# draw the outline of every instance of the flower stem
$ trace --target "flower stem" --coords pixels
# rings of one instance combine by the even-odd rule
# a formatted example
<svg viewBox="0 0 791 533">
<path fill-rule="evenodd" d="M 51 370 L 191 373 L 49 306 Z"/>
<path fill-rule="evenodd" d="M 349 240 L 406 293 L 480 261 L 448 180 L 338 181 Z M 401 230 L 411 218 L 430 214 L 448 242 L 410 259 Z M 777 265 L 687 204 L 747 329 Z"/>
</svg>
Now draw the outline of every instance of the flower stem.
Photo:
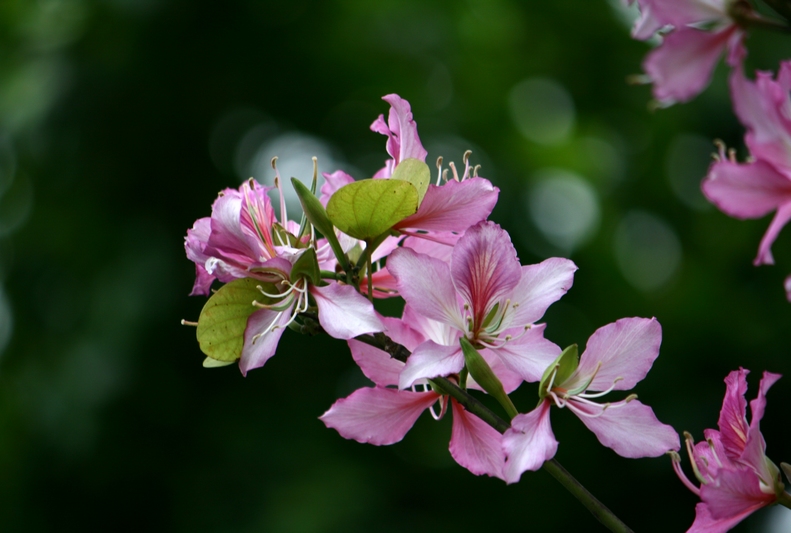
<svg viewBox="0 0 791 533">
<path fill-rule="evenodd" d="M 578 481 L 554 459 L 544 462 L 543 468 L 557 480 L 573 495 L 604 525 L 614 533 L 634 533 L 619 518 L 594 496 Z M 510 427 L 509 423 L 493 412 L 481 402 L 447 378 L 439 377 L 430 380 L 433 386 L 437 389 L 453 398 L 469 412 L 475 415 L 502 434 Z M 405 362 L 410 354 L 409 350 L 402 345 L 393 341 L 383 333 L 377 333 L 373 335 L 360 335 L 356 339 L 383 350 L 399 361 Z"/>
</svg>

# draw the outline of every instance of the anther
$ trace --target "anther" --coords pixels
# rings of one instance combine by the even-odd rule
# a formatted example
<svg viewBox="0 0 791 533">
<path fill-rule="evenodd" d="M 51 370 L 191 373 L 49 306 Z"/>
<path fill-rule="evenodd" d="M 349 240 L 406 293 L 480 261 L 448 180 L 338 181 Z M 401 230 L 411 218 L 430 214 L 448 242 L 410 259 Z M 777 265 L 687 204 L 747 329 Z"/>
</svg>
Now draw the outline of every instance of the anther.
<svg viewBox="0 0 791 533">
<path fill-rule="evenodd" d="M 181 321 L 181 325 L 188 326 L 198 327 L 198 323 L 196 322 L 189 321 L 182 319 Z"/>
<path fill-rule="evenodd" d="M 273 169 L 273 170 L 277 170 L 276 163 L 278 158 L 279 157 L 275 156 L 271 159 L 270 163 Z"/>
<path fill-rule="evenodd" d="M 472 177 L 478 177 L 478 173 L 481 166 L 482 165 L 478 164 L 474 166 L 473 170 Z"/>
<path fill-rule="evenodd" d="M 467 164 L 472 153 L 472 150 L 466 150 L 463 155 L 462 159 L 465 165 Z"/>
</svg>

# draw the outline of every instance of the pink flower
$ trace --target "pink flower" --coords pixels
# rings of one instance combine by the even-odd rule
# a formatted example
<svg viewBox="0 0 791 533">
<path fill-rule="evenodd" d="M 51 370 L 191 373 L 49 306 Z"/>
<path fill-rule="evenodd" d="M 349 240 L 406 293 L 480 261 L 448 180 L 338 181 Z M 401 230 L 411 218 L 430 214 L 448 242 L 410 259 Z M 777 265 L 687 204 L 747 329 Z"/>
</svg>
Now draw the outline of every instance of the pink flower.
<svg viewBox="0 0 791 533">
<path fill-rule="evenodd" d="M 739 64 L 744 54 L 742 43 L 744 34 L 730 14 L 731 2 L 727 0 L 637 0 L 642 13 L 633 30 L 633 36 L 644 41 L 663 29 L 672 28 L 664 37 L 661 44 L 646 56 L 643 67 L 653 85 L 653 95 L 659 103 L 665 106 L 690 100 L 702 91 L 708 84 L 717 61 L 724 51 L 728 49 L 728 63 L 732 66 Z"/>
<path fill-rule="evenodd" d="M 543 338 L 544 325 L 535 325 L 547 308 L 570 288 L 576 267 L 569 259 L 551 258 L 537 265 L 521 266 L 507 233 L 493 222 L 481 222 L 467 230 L 454 247 L 449 263 L 402 247 L 394 251 L 388 261 L 388 268 L 396 279 L 399 292 L 411 308 L 422 316 L 444 325 L 451 332 L 444 342 L 428 339 L 416 347 L 399 378 L 399 387 L 406 388 L 419 379 L 460 373 L 464 365 L 464 357 L 458 340 L 462 335 L 481 350 L 486 360 L 498 360 L 510 370 L 528 381 L 537 381 L 545 367 L 560 353 L 560 348 Z"/>
<path fill-rule="evenodd" d="M 791 62 L 782 62 L 776 82 L 770 73 L 758 72 L 755 82 L 747 80 L 740 68 L 732 73 L 730 81 L 735 110 L 740 120 L 748 129 L 745 141 L 751 153 L 751 162 L 738 164 L 733 157 L 727 157 L 723 148 L 717 161 L 713 163 L 702 185 L 702 189 L 707 198 L 726 214 L 741 219 L 759 218 L 775 210 L 775 215 L 760 244 L 754 264 L 774 264 L 771 247 L 779 232 L 791 218 L 791 123 L 788 112 L 791 102 L 789 95 L 791 88 Z"/>
<path fill-rule="evenodd" d="M 208 294 L 215 278 L 223 283 L 242 278 L 254 278 L 262 281 L 261 293 L 269 303 L 263 305 L 248 318 L 239 366 L 244 375 L 251 369 L 261 367 L 273 355 L 284 330 L 299 314 L 308 310 L 311 296 L 318 310 L 319 323 L 334 338 L 348 339 L 361 334 L 380 331 L 383 327 L 370 302 L 351 286 L 333 282 L 324 286 L 315 286 L 304 276 L 291 281 L 291 270 L 294 263 L 311 244 L 307 235 L 296 249 L 277 232 L 283 230 L 298 234 L 299 225 L 287 219 L 284 202 L 281 202 L 281 229 L 275 228 L 276 220 L 268 193 L 271 188 L 261 186 L 251 179 L 240 186 L 239 190 L 225 189 L 213 204 L 211 217 L 199 219 L 187 234 L 185 245 L 188 258 L 196 262 L 196 281 L 191 294 Z M 319 243 L 317 257 L 322 258 L 327 245 Z M 322 262 L 328 264 L 332 260 L 328 258 Z"/>
<path fill-rule="evenodd" d="M 368 387 L 359 389 L 346 398 L 336 401 L 328 411 L 320 417 L 327 427 L 334 428 L 345 438 L 376 445 L 388 445 L 401 441 L 423 411 L 429 408 L 435 419 L 440 420 L 446 412 L 449 399 L 433 391 L 425 381 L 415 385 L 409 391 L 390 387 L 398 383 L 398 376 L 404 367 L 403 363 L 392 358 L 385 352 L 356 340 L 348 340 L 353 356 L 365 375 L 375 383 L 375 387 Z M 452 431 L 449 449 L 454 459 L 461 465 L 477 475 L 485 474 L 494 477 L 502 478 L 503 456 L 500 434 L 477 417 L 470 414 L 454 400 L 450 399 L 453 421 Z M 383 318 L 388 336 L 411 350 L 424 340 L 423 334 L 413 329 L 404 321 L 392 318 Z M 435 404 L 440 405 L 438 414 L 434 408 Z M 412 313 L 406 308 L 405 317 Z"/>
<path fill-rule="evenodd" d="M 475 168 L 469 165 L 468 155 L 464 155 L 465 170 L 460 177 L 452 165 L 453 179 L 445 179 L 443 183 L 441 170 L 436 184 L 430 184 L 416 213 L 399 222 L 394 228 L 404 234 L 443 241 L 447 239 L 447 232 L 461 233 L 470 226 L 488 217 L 497 201 L 499 190 L 486 179 L 477 177 Z M 420 141 L 409 103 L 396 94 L 390 94 L 382 98 L 391 105 L 387 122 L 382 114 L 371 124 L 371 130 L 387 136 L 386 149 L 391 158 L 386 161 L 385 166 L 375 174 L 374 178 L 390 178 L 396 168 L 404 159 L 416 159 L 425 163 L 427 153 Z M 323 174 L 325 183 L 321 190 L 321 199 L 324 205 L 335 191 L 355 179 L 340 170 L 330 174 Z"/>
<path fill-rule="evenodd" d="M 622 456 L 630 458 L 655 457 L 679 448 L 679 439 L 674 429 L 658 421 L 651 408 L 641 403 L 632 395 L 621 401 L 603 404 L 591 401 L 613 390 L 629 390 L 644 378 L 658 355 L 661 338 L 661 327 L 655 319 L 625 318 L 598 329 L 589 339 L 588 344 L 577 365 L 576 350 L 563 352 L 570 360 L 558 361 L 548 369 L 539 394 L 542 400 L 537 408 L 529 413 L 516 416 L 502 438 L 506 455 L 505 478 L 508 483 L 517 482 L 524 471 L 538 469 L 555 454 L 558 444 L 551 429 L 549 414 L 552 403 L 561 408 L 568 407 L 594 433 L 600 442 Z"/>
<path fill-rule="evenodd" d="M 778 468 L 765 455 L 766 444 L 760 430 L 760 424 L 765 408 L 767 390 L 782 376 L 765 371 L 760 383 L 758 395 L 750 404 L 752 418 L 749 425 L 746 418 L 746 404 L 745 395 L 747 388 L 746 376 L 749 370 L 732 371 L 725 379 L 727 389 L 718 423 L 719 431 L 710 428 L 704 431 L 705 441 L 695 444 L 687 433 L 687 448 L 696 478 L 701 483 L 700 487 L 695 486 L 682 471 L 678 454 L 672 454 L 674 469 L 686 487 L 702 499 L 696 507 L 696 518 L 688 533 L 718 533 L 728 531 L 754 511 L 776 502 L 783 491 Z"/>
</svg>

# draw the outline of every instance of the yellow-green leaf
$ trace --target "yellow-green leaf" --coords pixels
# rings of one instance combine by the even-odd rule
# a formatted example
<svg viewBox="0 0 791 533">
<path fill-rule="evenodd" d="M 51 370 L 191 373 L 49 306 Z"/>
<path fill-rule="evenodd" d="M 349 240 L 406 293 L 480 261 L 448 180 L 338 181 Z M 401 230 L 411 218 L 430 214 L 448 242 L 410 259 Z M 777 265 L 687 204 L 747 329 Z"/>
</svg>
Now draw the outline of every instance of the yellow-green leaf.
<svg viewBox="0 0 791 533">
<path fill-rule="evenodd" d="M 381 235 L 390 229 L 393 225 L 416 212 L 418 203 L 418 191 L 412 183 L 403 180 L 383 179 L 371 179 L 353 182 L 336 191 L 329 200 L 326 211 L 329 218 L 335 226 L 345 233 L 360 240 L 369 240 Z"/>
<path fill-rule="evenodd" d="M 400 162 L 396 167 L 391 177 L 393 179 L 408 181 L 415 187 L 418 193 L 418 207 L 422 202 L 431 180 L 430 168 L 423 162 L 417 159 L 409 158 Z"/>
<path fill-rule="evenodd" d="M 240 358 L 242 350 L 247 319 L 254 312 L 259 309 L 253 305 L 253 300 L 263 303 L 272 303 L 256 288 L 261 285 L 266 292 L 275 293 L 276 289 L 273 284 L 267 284 L 255 279 L 247 278 L 235 280 L 226 284 L 213 294 L 203 307 L 199 317 L 196 335 L 201 351 L 213 360 L 230 363 Z"/>
</svg>

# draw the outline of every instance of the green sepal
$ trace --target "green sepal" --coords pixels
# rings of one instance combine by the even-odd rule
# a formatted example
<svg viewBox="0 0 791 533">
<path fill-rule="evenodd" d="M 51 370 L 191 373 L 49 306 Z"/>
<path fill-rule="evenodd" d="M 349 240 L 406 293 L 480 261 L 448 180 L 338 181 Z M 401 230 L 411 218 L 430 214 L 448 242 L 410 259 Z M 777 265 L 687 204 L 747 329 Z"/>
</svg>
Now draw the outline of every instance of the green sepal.
<svg viewBox="0 0 791 533">
<path fill-rule="evenodd" d="M 312 225 L 326 238 L 339 262 L 343 267 L 347 272 L 350 266 L 348 260 L 341 247 L 334 232 L 334 227 L 327 213 L 321 203 L 309 189 L 299 180 L 295 178 L 291 178 L 294 189 L 298 196 L 305 215 Z"/>
<path fill-rule="evenodd" d="M 326 213 L 334 225 L 346 234 L 361 240 L 371 240 L 385 233 L 394 225 L 417 211 L 418 199 L 418 192 L 414 185 L 408 181 L 388 179 L 369 179 L 354 182 L 346 185 L 335 192 L 328 202 Z"/>
<path fill-rule="evenodd" d="M 318 285 L 322 283 L 321 274 L 315 250 L 313 247 L 307 249 L 301 254 L 292 267 L 290 275 L 290 282 L 293 284 L 301 278 L 307 278 L 309 282 L 314 285 Z"/>
<path fill-rule="evenodd" d="M 201 351 L 210 358 L 217 361 L 232 363 L 241 357 L 244 339 L 244 334 L 249 316 L 260 308 L 253 305 L 253 300 L 265 304 L 271 303 L 271 299 L 263 295 L 256 287 L 261 286 L 266 292 L 275 293 L 276 289 L 273 284 L 250 278 L 246 278 L 233 281 L 224 285 L 211 296 L 204 306 L 199 316 L 196 335 Z"/>
<path fill-rule="evenodd" d="M 572 344 L 562 351 L 552 364 L 548 366 L 542 376 L 539 387 L 539 396 L 542 400 L 548 393 L 549 381 L 556 368 L 558 370 L 553 381 L 553 386 L 564 383 L 574 372 L 577 368 L 579 363 L 578 347 L 576 344 Z"/>
<path fill-rule="evenodd" d="M 421 204 L 426 193 L 431 180 L 431 175 L 430 170 L 427 164 L 417 159 L 409 158 L 400 162 L 396 167 L 390 179 L 401 180 L 409 182 L 416 188 L 418 195 L 417 207 Z"/>
<path fill-rule="evenodd" d="M 500 403 L 512 419 L 518 412 L 508 396 L 505 392 L 502 384 L 496 376 L 488 364 L 480 354 L 465 337 L 461 337 L 460 341 L 465 361 L 465 365 L 470 375 L 483 389 Z"/>
<path fill-rule="evenodd" d="M 206 357 L 203 362 L 203 368 L 217 368 L 231 365 L 236 361 L 221 361 L 214 359 L 210 357 Z"/>
</svg>

